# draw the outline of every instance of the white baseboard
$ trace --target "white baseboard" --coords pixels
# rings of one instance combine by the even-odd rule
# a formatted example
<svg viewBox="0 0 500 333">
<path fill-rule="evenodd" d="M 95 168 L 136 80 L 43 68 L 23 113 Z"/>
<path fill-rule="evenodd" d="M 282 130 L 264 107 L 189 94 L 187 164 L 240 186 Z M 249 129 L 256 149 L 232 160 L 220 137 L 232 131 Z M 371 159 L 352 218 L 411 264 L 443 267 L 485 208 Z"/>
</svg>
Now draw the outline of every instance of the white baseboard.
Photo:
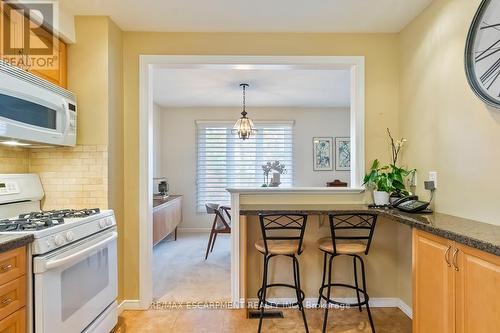
<svg viewBox="0 0 500 333">
<path fill-rule="evenodd" d="M 412 320 L 412 308 L 400 299 L 398 298 L 370 298 L 369 305 L 374 308 L 381 307 L 393 307 L 398 308 L 406 315 Z M 293 298 L 270 298 L 269 300 L 270 302 L 286 304 L 287 303 L 293 303 L 297 300 Z M 358 299 L 354 298 L 334 298 L 335 301 L 343 303 L 356 303 Z M 317 304 L 317 298 L 305 298 L 304 301 L 305 305 L 311 307 Z M 252 298 L 247 300 L 247 304 L 249 302 L 255 304 L 259 303 L 257 298 Z M 240 299 L 240 304 L 245 304 L 244 300 Z"/>
<path fill-rule="evenodd" d="M 183 228 L 178 228 L 178 232 L 181 233 L 210 233 L 211 229 L 212 228 L 192 228 L 186 227 L 188 228 L 181 227 Z"/>
<path fill-rule="evenodd" d="M 402 300 L 400 298 L 399 301 L 398 308 L 404 313 L 411 319 L 413 319 L 412 312 L 412 308 Z"/>
<path fill-rule="evenodd" d="M 118 304 L 118 315 L 119 315 L 125 310 L 143 310 L 143 306 L 142 308 L 141 303 L 139 300 L 124 300 Z"/>
</svg>

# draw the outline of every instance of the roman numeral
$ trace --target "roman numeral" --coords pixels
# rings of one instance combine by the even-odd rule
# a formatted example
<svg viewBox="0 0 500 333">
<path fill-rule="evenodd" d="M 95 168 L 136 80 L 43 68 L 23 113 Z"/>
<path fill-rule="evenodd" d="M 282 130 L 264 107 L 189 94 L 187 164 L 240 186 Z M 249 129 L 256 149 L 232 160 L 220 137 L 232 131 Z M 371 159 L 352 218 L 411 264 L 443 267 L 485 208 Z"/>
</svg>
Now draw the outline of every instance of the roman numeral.
<svg viewBox="0 0 500 333">
<path fill-rule="evenodd" d="M 500 73 L 500 59 L 497 59 L 495 63 L 480 77 L 481 82 L 486 86 L 486 84 L 488 84 L 487 89 L 489 89 L 497 79 L 499 77 Z"/>
<path fill-rule="evenodd" d="M 488 29 L 492 28 L 496 28 L 496 27 L 500 26 L 500 23 L 496 24 L 488 24 L 484 26 L 480 27 L 480 30 Z M 483 23 L 485 23 L 484 21 Z"/>
<path fill-rule="evenodd" d="M 500 51 L 500 48 L 493 48 L 496 46 L 500 43 L 500 39 L 498 40 L 487 48 L 478 55 L 476 56 L 475 61 L 478 62 L 489 57 L 494 54 Z"/>
</svg>

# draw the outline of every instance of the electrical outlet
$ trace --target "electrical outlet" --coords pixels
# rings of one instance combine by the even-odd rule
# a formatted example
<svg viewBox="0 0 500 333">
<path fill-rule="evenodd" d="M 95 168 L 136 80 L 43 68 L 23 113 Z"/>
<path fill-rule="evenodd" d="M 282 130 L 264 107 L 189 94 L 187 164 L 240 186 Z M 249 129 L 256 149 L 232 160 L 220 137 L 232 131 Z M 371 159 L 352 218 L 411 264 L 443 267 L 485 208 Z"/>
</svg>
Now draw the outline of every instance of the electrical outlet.
<svg viewBox="0 0 500 333">
<path fill-rule="evenodd" d="M 434 183 L 434 188 L 437 188 L 438 186 L 437 181 L 438 175 L 437 171 L 430 171 L 429 174 L 428 179 L 429 181 L 433 181 Z"/>
</svg>

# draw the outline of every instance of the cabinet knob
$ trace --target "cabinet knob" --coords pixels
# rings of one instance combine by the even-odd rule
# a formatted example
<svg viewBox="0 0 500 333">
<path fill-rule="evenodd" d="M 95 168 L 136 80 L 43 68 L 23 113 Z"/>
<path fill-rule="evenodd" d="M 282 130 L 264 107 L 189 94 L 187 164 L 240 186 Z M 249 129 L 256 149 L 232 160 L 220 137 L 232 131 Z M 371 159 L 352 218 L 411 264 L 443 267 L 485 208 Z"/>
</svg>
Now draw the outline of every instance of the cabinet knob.
<svg viewBox="0 0 500 333">
<path fill-rule="evenodd" d="M 10 298 L 5 298 L 7 299 L 3 299 L 1 302 L 1 304 L 5 306 L 11 303 L 12 303 L 13 300 Z"/>
<path fill-rule="evenodd" d="M 3 272 L 5 272 L 10 271 L 13 267 L 13 265 L 11 264 L 7 264 L 9 265 L 4 265 L 0 266 L 0 270 Z"/>
</svg>

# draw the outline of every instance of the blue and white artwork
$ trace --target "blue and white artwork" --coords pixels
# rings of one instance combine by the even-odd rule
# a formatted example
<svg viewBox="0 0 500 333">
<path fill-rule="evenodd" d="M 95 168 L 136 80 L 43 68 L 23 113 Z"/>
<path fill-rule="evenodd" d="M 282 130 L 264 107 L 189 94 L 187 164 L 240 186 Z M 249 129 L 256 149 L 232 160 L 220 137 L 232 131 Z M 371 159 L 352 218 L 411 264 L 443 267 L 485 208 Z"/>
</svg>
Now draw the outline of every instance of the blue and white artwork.
<svg viewBox="0 0 500 333">
<path fill-rule="evenodd" d="M 350 137 L 335 137 L 336 155 L 336 171 L 349 171 L 351 166 L 350 159 L 351 161 Z"/>
<path fill-rule="evenodd" d="M 313 171 L 329 171 L 333 170 L 333 137 L 314 137 L 313 140 L 313 156 L 314 160 Z"/>
</svg>

